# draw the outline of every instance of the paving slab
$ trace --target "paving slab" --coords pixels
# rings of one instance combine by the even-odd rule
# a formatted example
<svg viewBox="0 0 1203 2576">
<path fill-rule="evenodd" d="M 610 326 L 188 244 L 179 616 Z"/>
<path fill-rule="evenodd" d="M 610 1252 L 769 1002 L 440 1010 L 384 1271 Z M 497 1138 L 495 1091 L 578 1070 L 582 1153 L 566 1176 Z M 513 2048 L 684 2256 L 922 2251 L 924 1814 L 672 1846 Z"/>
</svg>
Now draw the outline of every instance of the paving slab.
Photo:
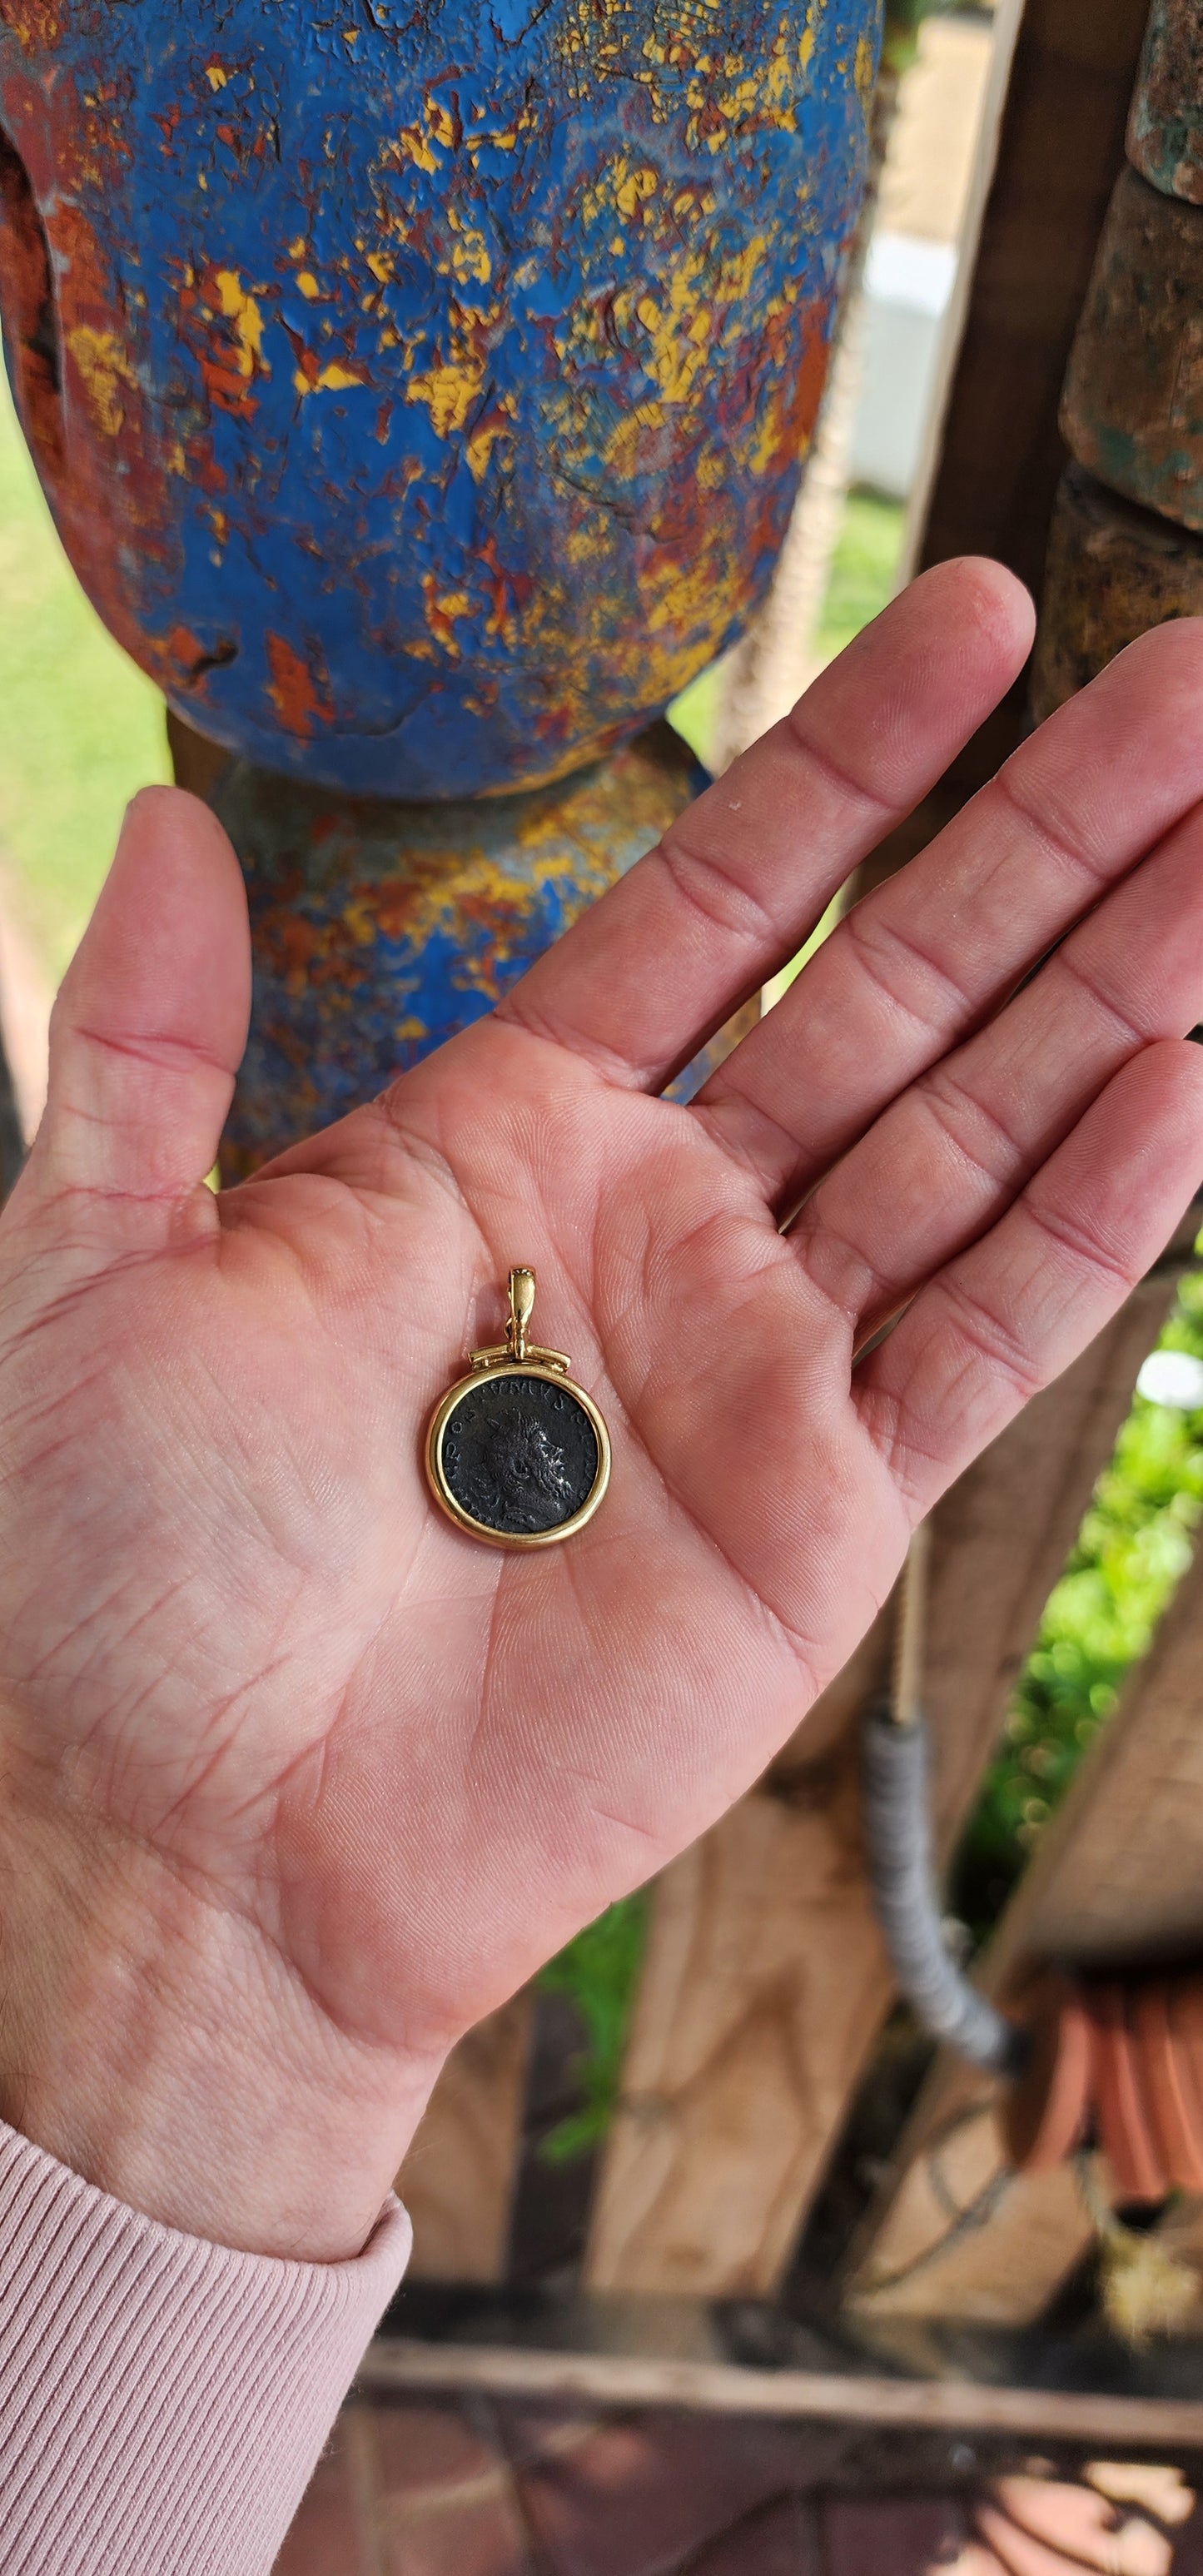
<svg viewBox="0 0 1203 2576">
<path fill-rule="evenodd" d="M 827 2499 L 823 2509 L 825 2576 L 933 2576 L 940 2567 L 953 2562 L 971 2534 L 960 2500 L 949 2496 L 884 2494 L 865 2498 L 836 2497 Z"/>
<path fill-rule="evenodd" d="M 581 2401 L 420 2391 L 351 2399 L 341 2416 L 276 2566 L 275 2576 L 939 2576 L 966 2544 L 973 2489 L 990 2475 L 990 2464 L 962 2446 L 908 2439 L 904 2455 L 866 2428 L 651 2408 L 603 2416 Z M 1203 2576 L 1203 2502 L 1172 2534 L 1174 2576 Z M 1069 2456 L 1047 2464 L 1055 2475 L 1074 2475 Z"/>
<path fill-rule="evenodd" d="M 805 2440 L 794 2427 L 752 2419 L 723 2421 L 659 2414 L 598 2424 L 573 2447 L 517 2470 L 527 2521 L 555 2576 L 674 2576 L 684 2561 L 755 2511 L 800 2488 L 805 2479 Z"/>
<path fill-rule="evenodd" d="M 818 2508 L 797 2495 L 782 2500 L 742 2522 L 689 2560 L 685 2576 L 826 2576 L 822 2554 L 822 2539 Z"/>
<path fill-rule="evenodd" d="M 274 2568 L 274 2576 L 379 2576 L 379 2564 L 372 2518 L 361 2515 L 349 2427 L 352 2409 L 343 2408 Z"/>
</svg>

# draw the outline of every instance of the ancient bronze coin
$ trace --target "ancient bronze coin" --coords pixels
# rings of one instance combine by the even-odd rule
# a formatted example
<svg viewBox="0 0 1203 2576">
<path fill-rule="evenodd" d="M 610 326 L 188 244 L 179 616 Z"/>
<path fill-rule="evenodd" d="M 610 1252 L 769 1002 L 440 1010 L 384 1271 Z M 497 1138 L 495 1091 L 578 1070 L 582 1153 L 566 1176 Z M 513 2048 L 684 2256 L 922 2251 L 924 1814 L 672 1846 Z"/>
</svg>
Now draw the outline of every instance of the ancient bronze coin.
<svg viewBox="0 0 1203 2576">
<path fill-rule="evenodd" d="M 473 1354 L 472 1372 L 447 1391 L 428 1426 L 426 1472 L 436 1500 L 461 1529 L 492 1544 L 516 1548 L 544 1546 L 575 1534 L 589 1520 L 606 1491 L 611 1454 L 605 1424 L 595 1404 L 569 1377 L 566 1355 L 532 1346 L 525 1335 L 534 1299 L 534 1272 L 519 1269 L 510 1273 L 510 1318 L 505 1345 Z"/>
</svg>

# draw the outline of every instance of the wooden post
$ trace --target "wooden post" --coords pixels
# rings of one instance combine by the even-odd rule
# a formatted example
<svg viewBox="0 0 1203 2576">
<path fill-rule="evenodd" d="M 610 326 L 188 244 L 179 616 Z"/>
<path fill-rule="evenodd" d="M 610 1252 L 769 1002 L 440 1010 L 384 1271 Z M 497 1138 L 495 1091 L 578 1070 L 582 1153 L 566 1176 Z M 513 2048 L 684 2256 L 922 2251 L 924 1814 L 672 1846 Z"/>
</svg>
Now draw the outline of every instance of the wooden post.
<svg viewBox="0 0 1203 2576">
<path fill-rule="evenodd" d="M 1203 164 L 1203 42 L 1195 0 L 1154 0 L 1127 127 L 1129 162 L 1115 185 L 1072 351 L 1061 412 L 1062 432 L 1076 461 L 1063 480 L 1055 511 L 1033 678 L 1033 713 L 1044 716 L 1141 631 L 1174 616 L 1197 613 L 1203 601 Z"/>
<path fill-rule="evenodd" d="M 1106 490 L 1084 467 L 1072 463 L 1061 480 L 1051 529 L 1045 587 L 1031 677 L 1031 710 L 1034 721 L 1041 722 L 1140 634 L 1169 618 L 1203 614 L 1203 542 L 1191 532 Z"/>
<path fill-rule="evenodd" d="M 1053 1960 L 1102 1970 L 1198 1956 L 1203 1937 L 1203 1556 L 1200 1550 L 1114 1716 L 1081 1768 L 998 1929 L 982 1974 L 987 1989 L 1005 2000 L 1031 1966 Z M 1071 2169 L 1018 2179 L 1009 2173 L 998 2118 L 1001 2089 L 943 2052 L 900 2146 L 896 2164 L 858 2249 L 848 2296 L 863 2321 L 924 2316 L 1022 2326 L 1038 2316 L 1091 2239 L 1092 2231 Z"/>
<path fill-rule="evenodd" d="M 1203 30 L 1195 0 L 1152 0 L 1143 52 L 1128 126 L 1127 147 L 1129 161 L 1156 187 L 1184 202 L 1203 204 Z"/>
<path fill-rule="evenodd" d="M 624 2073 L 622 2098 L 603 2162 L 585 2277 L 593 2290 L 764 2296 L 776 2287 L 851 2095 L 893 1994 L 862 1867 L 855 1715 L 881 1679 L 889 1649 L 888 1621 L 881 1621 L 753 1793 L 660 1880 Z M 998 1734 L 1011 1686 L 1129 1405 L 1138 1368 L 1160 1329 L 1193 1228 L 1173 1261 L 1146 1281 L 1095 1344 L 1011 1426 L 945 1497 L 934 1514 L 925 1691 L 935 1750 L 934 1802 L 938 1850 L 948 1855 Z"/>
<path fill-rule="evenodd" d="M 1061 413 L 1062 431 L 1074 456 L 1110 488 L 1188 528 L 1203 531 L 1203 207 L 1176 201 L 1130 168 L 1123 171 L 1113 193 L 1070 363 Z"/>
<path fill-rule="evenodd" d="M 396 2183 L 415 2227 L 411 2277 L 486 2284 L 504 2278 L 530 2046 L 532 2007 L 530 1994 L 524 1991 L 466 2035 L 445 2065 Z"/>
<path fill-rule="evenodd" d="M 924 515 L 908 552 L 913 570 L 968 552 L 983 552 L 1005 563 L 1039 596 L 1054 496 L 1067 458 L 1057 419 L 1065 372 L 1110 193 L 1122 159 L 1125 124 L 1145 30 L 1148 0 L 1027 0 L 1018 30 L 963 331 L 951 376 L 943 434 Z M 890 873 L 927 844 L 1018 744 L 1027 722 L 1027 685 L 1022 679 L 951 764 L 946 776 L 860 873 L 861 889 Z"/>
<path fill-rule="evenodd" d="M 1034 674 L 1034 713 L 1045 715 L 1150 624 L 1203 606 L 1203 379 L 1197 362 L 1203 286 L 1203 62 L 1195 0 L 1155 0 L 1126 135 L 1136 167 L 1122 172 L 1112 195 L 1069 365 L 1060 423 L 1075 458 L 1058 492 Z M 1203 1636 L 1203 1562 L 1198 1559 L 1124 1705 L 1081 1772 L 1005 1917 L 984 1970 L 990 1991 L 1004 1995 L 1030 1961 L 1062 1956 L 1082 1964 L 1125 1964 L 1197 1943 L 1203 1934 L 1197 1708 L 1199 1654 Z M 1010 2176 L 997 2117 L 1000 2087 L 942 2052 L 854 2258 L 849 2296 L 862 2320 L 933 2316 L 1017 2324 L 1036 2318 L 1093 2233 L 1070 2171 Z"/>
</svg>

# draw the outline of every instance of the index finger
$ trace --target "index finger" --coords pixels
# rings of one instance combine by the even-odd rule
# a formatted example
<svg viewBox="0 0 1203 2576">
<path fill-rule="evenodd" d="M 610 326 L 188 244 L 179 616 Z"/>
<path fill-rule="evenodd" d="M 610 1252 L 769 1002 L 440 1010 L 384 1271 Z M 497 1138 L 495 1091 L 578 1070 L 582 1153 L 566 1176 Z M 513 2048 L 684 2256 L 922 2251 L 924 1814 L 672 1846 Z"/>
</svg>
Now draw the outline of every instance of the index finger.
<svg viewBox="0 0 1203 2576">
<path fill-rule="evenodd" d="M 587 1057 L 625 1086 L 659 1090 L 747 995 L 798 950 L 849 873 L 919 801 L 1015 679 L 1030 646 L 1034 613 L 1026 590 L 997 563 L 968 558 L 939 565 L 916 581 L 825 670 L 795 708 L 686 811 L 658 845 L 542 958 L 501 1003 L 498 1014 Z"/>
</svg>

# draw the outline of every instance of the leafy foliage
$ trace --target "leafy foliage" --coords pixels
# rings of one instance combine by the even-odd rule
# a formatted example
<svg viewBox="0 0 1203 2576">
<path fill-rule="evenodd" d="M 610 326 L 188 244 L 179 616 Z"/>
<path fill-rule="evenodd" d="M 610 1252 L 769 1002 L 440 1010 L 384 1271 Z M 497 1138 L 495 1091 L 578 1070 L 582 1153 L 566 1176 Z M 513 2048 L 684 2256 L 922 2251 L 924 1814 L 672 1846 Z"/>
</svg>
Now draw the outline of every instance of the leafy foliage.
<svg viewBox="0 0 1203 2576">
<path fill-rule="evenodd" d="M 1100 1479 L 1071 1558 L 1046 1607 L 1036 1645 L 1020 1675 L 999 1753 L 991 1767 L 959 1856 L 954 1902 L 977 1933 L 984 1933 L 997 1914 L 1084 1753 L 1113 1711 L 1128 1667 L 1142 1654 L 1192 1555 L 1191 1535 L 1203 1513 L 1203 1411 L 1181 1412 L 1137 1394 L 1108 1467 Z M 1203 1357 L 1203 1270 L 1188 1274 L 1159 1346 Z"/>
<path fill-rule="evenodd" d="M 541 2153 L 549 2163 L 564 2163 L 590 2151 L 604 2135 L 616 2105 L 629 2009 L 644 1948 L 648 1899 L 644 1889 L 614 1903 L 598 1920 L 583 1929 L 542 1971 L 538 1982 L 545 1990 L 566 1995 L 578 2009 L 587 2042 L 577 2068 L 585 2098 L 581 2110 L 562 2121 L 544 2142 Z"/>
</svg>

